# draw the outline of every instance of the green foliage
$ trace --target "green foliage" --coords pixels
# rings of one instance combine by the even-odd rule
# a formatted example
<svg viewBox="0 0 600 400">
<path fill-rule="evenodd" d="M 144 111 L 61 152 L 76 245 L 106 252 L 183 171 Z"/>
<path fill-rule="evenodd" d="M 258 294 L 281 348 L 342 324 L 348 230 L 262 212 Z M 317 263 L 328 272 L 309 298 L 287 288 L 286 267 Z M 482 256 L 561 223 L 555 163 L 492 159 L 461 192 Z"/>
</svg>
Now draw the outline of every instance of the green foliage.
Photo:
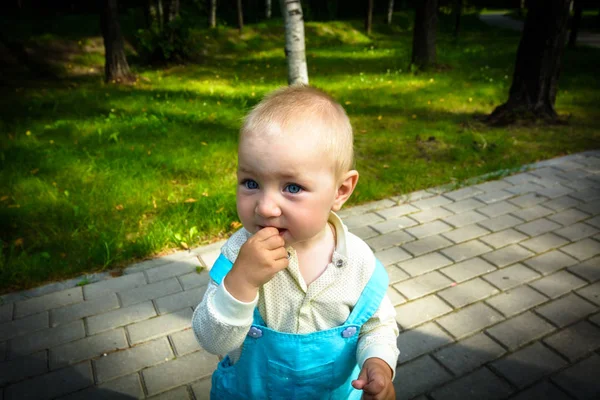
<svg viewBox="0 0 600 400">
<path fill-rule="evenodd" d="M 179 62 L 193 59 L 195 47 L 193 38 L 190 33 L 190 26 L 183 17 L 177 17 L 161 28 L 156 23 L 148 29 L 139 29 L 136 34 L 138 54 L 144 62 L 149 63 Z"/>
</svg>

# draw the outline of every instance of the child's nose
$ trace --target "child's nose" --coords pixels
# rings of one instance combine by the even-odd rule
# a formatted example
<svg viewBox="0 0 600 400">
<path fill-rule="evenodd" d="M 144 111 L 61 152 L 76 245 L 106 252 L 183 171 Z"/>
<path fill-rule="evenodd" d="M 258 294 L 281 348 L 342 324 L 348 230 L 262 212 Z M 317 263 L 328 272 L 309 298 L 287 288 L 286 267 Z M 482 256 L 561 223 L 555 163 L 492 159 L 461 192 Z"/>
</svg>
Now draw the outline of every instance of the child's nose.
<svg viewBox="0 0 600 400">
<path fill-rule="evenodd" d="M 259 200 L 256 206 L 255 213 L 264 218 L 268 218 L 277 217 L 281 215 L 281 211 L 276 201 L 273 196 L 268 194 L 264 194 Z"/>
</svg>

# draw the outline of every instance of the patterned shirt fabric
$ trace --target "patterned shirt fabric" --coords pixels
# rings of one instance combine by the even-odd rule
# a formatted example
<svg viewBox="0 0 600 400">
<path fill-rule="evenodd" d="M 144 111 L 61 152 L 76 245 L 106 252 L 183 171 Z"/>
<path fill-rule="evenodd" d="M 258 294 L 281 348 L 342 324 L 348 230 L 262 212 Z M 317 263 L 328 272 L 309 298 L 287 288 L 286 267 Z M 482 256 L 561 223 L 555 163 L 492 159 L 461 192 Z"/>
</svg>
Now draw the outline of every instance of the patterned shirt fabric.
<svg viewBox="0 0 600 400">
<path fill-rule="evenodd" d="M 321 275 L 307 287 L 301 275 L 295 250 L 291 246 L 287 248 L 289 256 L 289 266 L 275 275 L 271 280 L 261 287 L 255 300 L 247 303 L 238 300 L 228 293 L 223 282 L 220 286 L 211 281 L 202 301 L 194 312 L 192 324 L 196 336 L 201 345 L 211 353 L 221 355 L 228 354 L 233 364 L 239 360 L 243 342 L 252 323 L 253 312 L 256 305 L 268 327 L 281 332 L 304 334 L 328 329 L 341 325 L 346 321 L 375 267 L 374 255 L 366 243 L 346 229 L 337 215 L 331 212 L 329 220 L 336 232 L 336 246 L 331 261 Z M 399 331 L 395 320 L 395 309 L 386 294 L 375 314 L 363 326 L 360 332 L 357 354 L 357 361 L 360 367 L 370 357 L 377 357 L 386 361 L 394 372 L 399 353 L 396 342 Z M 241 247 L 252 234 L 243 228 L 229 239 L 220 251 L 232 264 L 236 259 Z"/>
</svg>

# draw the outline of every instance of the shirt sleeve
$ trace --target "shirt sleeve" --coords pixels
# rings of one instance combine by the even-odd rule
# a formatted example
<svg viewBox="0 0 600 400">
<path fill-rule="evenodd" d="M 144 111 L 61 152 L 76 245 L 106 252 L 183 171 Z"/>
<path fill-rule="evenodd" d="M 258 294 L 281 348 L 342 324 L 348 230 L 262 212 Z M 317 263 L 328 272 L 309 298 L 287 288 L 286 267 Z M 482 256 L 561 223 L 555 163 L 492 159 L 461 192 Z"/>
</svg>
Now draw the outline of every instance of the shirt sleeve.
<svg viewBox="0 0 600 400">
<path fill-rule="evenodd" d="M 224 280 L 219 286 L 216 282 L 211 281 L 201 303 L 196 308 L 192 317 L 192 328 L 199 343 L 207 352 L 217 355 L 225 355 L 241 346 L 253 321 L 253 313 L 258 301 L 258 296 L 251 302 L 242 302 L 233 297 L 224 286 Z"/>
<path fill-rule="evenodd" d="M 399 355 L 399 351 L 397 347 L 397 339 L 399 332 L 395 317 L 396 312 L 387 294 L 382 300 L 379 308 L 375 313 L 361 328 L 357 352 L 357 358 L 358 364 L 361 369 L 366 359 L 375 357 L 382 359 L 389 365 L 393 372 L 392 379 L 395 377 L 397 361 Z"/>
</svg>

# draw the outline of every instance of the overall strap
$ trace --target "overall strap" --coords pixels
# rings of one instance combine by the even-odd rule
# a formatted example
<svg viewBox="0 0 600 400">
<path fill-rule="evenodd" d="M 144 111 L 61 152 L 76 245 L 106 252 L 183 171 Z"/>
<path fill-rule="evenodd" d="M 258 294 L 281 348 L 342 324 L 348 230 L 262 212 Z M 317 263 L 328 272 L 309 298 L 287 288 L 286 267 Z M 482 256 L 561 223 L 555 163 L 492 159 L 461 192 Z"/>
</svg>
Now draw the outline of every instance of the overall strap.
<svg viewBox="0 0 600 400">
<path fill-rule="evenodd" d="M 234 264 L 229 260 L 221 253 L 213 265 L 210 271 L 210 276 L 219 286 L 222 281 L 232 268 Z"/>
<path fill-rule="evenodd" d="M 389 278 L 385 269 L 379 260 L 375 259 L 375 267 L 371 276 L 347 320 L 345 324 L 350 325 L 358 325 L 362 326 L 368 319 L 370 319 L 377 310 L 382 300 L 386 294 L 389 281 Z"/>
</svg>

